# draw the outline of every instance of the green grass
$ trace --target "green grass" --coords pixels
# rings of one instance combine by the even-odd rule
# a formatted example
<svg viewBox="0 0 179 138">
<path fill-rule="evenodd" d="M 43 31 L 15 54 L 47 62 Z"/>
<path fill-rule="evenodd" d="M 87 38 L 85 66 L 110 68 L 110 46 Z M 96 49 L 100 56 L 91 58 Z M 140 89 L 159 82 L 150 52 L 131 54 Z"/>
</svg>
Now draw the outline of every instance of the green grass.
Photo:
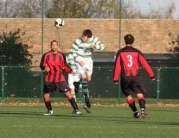
<svg viewBox="0 0 179 138">
<path fill-rule="evenodd" d="M 26 104 L 30 103 L 43 104 L 43 98 L 31 98 L 25 97 L 27 98 L 15 97 L 5 97 L 4 99 L 4 103 L 8 104 L 11 103 L 11 104 L 14 103 L 14 104 L 17 103 L 28 103 Z M 90 97 L 90 99 L 91 103 L 95 104 L 108 105 L 121 104 L 126 103 L 126 98 L 119 98 L 121 99 L 117 98 L 94 98 Z M 147 105 L 148 104 L 156 104 L 160 103 L 167 104 L 179 104 L 179 100 L 177 99 L 158 99 L 158 100 L 154 98 L 146 98 Z M 66 97 L 51 97 L 52 102 L 57 102 L 57 103 L 61 102 L 65 103 L 69 103 Z M 81 96 L 81 98 L 77 97 L 78 104 L 79 103 L 83 103 L 83 99 L 84 100 Z M 134 97 L 136 101 L 138 100 L 136 99 L 138 98 Z M 0 100 L 3 104 L 2 98 L 0 98 L 2 100 Z"/>
<path fill-rule="evenodd" d="M 71 114 L 72 110 L 71 107 L 54 107 L 54 115 L 50 116 L 42 116 L 46 111 L 45 107 L 39 106 L 30 107 L 20 106 L 22 107 L 16 106 L 15 107 L 9 106 L 0 106 L 0 137 L 3 138 L 132 138 L 136 137 L 145 138 L 178 138 L 179 134 L 179 108 L 174 108 L 148 107 L 147 112 L 151 118 L 145 119 L 142 118 L 138 119 L 134 119 L 132 116 L 132 111 L 127 107 L 92 107 L 92 114 L 87 114 L 81 106 L 80 109 L 83 113 L 83 114 L 79 116 Z"/>
</svg>

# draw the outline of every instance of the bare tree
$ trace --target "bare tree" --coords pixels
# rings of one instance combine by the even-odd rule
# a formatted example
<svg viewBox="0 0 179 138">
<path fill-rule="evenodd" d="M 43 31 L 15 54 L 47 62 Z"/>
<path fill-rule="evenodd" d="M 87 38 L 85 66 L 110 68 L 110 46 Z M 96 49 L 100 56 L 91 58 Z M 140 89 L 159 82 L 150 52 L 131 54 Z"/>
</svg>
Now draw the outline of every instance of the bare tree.
<svg viewBox="0 0 179 138">
<path fill-rule="evenodd" d="M 120 7 L 124 7 L 122 9 L 123 12 L 127 14 L 127 10 L 130 10 L 131 5 L 124 5 L 127 3 L 123 1 L 121 2 L 122 6 L 120 6 L 120 0 L 77 0 L 51 0 L 49 6 L 50 8 L 46 10 L 46 14 L 45 14 L 47 18 L 54 18 L 58 17 L 69 18 L 112 18 L 119 18 L 120 14 Z M 131 12 L 128 14 L 132 13 L 132 10 Z M 127 15 L 129 16 L 131 15 Z M 126 8 L 127 7 L 129 8 Z"/>
<path fill-rule="evenodd" d="M 16 17 L 21 18 L 40 18 L 42 15 L 42 0 L 32 0 L 34 1 L 28 0 L 16 0 L 14 8 L 14 12 L 16 13 Z M 43 6 L 44 10 L 45 10 L 48 4 L 49 0 L 44 0 L 44 8 Z"/>
<path fill-rule="evenodd" d="M 131 19 L 135 18 L 136 19 L 155 19 L 153 18 L 162 19 L 171 19 L 173 18 L 173 14 L 176 8 L 174 3 L 172 3 L 166 7 L 158 7 L 157 9 L 153 8 L 153 4 L 149 4 L 149 9 L 147 13 L 143 13 L 142 10 L 134 5 L 134 0 L 43 0 L 43 9 L 46 18 L 55 18 L 59 17 L 66 18 L 108 18 L 112 19 L 116 18 Z M 0 0 L 0 17 L 5 18 L 38 18 L 42 17 L 42 0 L 32 0 L 34 1 L 28 0 Z"/>
<path fill-rule="evenodd" d="M 153 18 L 160 19 L 166 19 L 173 18 L 173 12 L 174 12 L 176 8 L 174 3 L 172 3 L 166 7 L 158 7 L 157 9 L 153 8 L 153 5 L 149 4 L 149 9 L 147 13 L 143 12 L 142 11 L 139 7 L 134 6 L 133 0 L 77 0 L 50 0 L 49 3 L 49 7 L 46 11 L 45 14 L 47 18 L 63 17 L 64 18 L 109 18 L 111 19 L 116 18 L 131 19 L 136 18 L 134 19 L 139 19 L 143 18 L 148 19 L 155 19 Z"/>
<path fill-rule="evenodd" d="M 12 17 L 13 13 L 13 3 L 15 3 L 11 0 L 0 0 L 0 17 L 3 18 Z"/>
<path fill-rule="evenodd" d="M 157 8 L 153 6 L 150 2 L 148 6 L 149 8 L 150 9 L 142 13 L 140 8 L 139 10 L 138 8 L 138 12 L 136 12 L 137 13 L 138 13 L 139 18 L 146 19 L 173 19 L 173 14 L 176 9 L 176 7 L 174 3 L 169 4 L 166 8 L 166 6 L 157 6 Z M 134 13 L 135 13 L 135 12 L 132 12 Z"/>
<path fill-rule="evenodd" d="M 42 0 L 32 0 L 34 1 L 28 0 L 0 0 L 0 17 L 3 18 L 40 18 L 42 15 Z M 50 0 L 44 0 L 44 10 L 46 10 L 48 5 L 49 5 Z"/>
</svg>

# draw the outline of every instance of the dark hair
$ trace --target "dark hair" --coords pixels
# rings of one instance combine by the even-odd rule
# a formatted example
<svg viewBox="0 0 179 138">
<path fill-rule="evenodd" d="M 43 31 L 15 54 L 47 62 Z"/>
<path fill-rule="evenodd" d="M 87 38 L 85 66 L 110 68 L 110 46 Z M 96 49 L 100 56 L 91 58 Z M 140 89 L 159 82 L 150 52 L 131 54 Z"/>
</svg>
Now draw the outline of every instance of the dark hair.
<svg viewBox="0 0 179 138">
<path fill-rule="evenodd" d="M 86 37 L 90 38 L 92 37 L 92 33 L 91 30 L 87 29 L 83 31 L 82 36 L 88 36 Z"/>
<path fill-rule="evenodd" d="M 56 42 L 58 45 L 58 41 L 56 40 L 52 40 L 50 44 L 52 47 L 52 43 Z"/>
<path fill-rule="evenodd" d="M 134 40 L 134 38 L 132 34 L 128 34 L 124 36 L 125 43 L 128 44 L 133 44 Z"/>
</svg>

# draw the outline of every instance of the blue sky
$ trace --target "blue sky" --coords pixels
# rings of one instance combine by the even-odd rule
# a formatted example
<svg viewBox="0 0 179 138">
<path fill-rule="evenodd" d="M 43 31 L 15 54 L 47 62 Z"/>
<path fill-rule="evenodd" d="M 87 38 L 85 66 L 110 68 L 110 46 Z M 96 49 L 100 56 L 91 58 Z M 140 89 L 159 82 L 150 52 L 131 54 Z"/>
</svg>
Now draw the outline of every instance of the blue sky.
<svg viewBox="0 0 179 138">
<path fill-rule="evenodd" d="M 142 11 L 147 12 L 152 5 L 152 8 L 157 9 L 161 7 L 164 8 L 168 6 L 170 5 L 168 4 L 175 3 L 176 9 L 177 10 L 175 10 L 173 15 L 175 19 L 179 19 L 179 0 L 132 0 L 134 4 L 135 5 L 139 6 Z"/>
</svg>

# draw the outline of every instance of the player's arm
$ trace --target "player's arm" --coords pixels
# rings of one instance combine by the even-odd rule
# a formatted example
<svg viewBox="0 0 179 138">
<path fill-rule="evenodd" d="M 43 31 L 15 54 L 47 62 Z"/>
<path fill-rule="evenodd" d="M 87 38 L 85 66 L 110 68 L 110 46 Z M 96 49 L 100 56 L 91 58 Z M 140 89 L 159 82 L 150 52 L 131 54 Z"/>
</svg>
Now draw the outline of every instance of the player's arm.
<svg viewBox="0 0 179 138">
<path fill-rule="evenodd" d="M 66 57 L 66 61 L 67 63 L 74 72 L 76 72 L 76 66 L 73 55 L 72 54 L 68 54 Z"/>
<path fill-rule="evenodd" d="M 121 63 L 120 58 L 119 51 L 116 55 L 115 66 L 114 67 L 113 76 L 113 80 L 115 84 L 118 84 L 119 77 L 121 72 L 121 66 L 120 61 Z"/>
<path fill-rule="evenodd" d="M 155 76 L 153 70 L 152 69 L 144 57 L 142 53 L 139 53 L 139 60 L 141 64 L 147 72 L 149 77 L 153 80 L 155 80 Z"/>
<path fill-rule="evenodd" d="M 97 50 L 104 50 L 105 49 L 105 45 L 96 37 L 94 37 L 95 47 Z"/>
<path fill-rule="evenodd" d="M 78 38 L 72 45 L 71 52 L 73 56 L 75 61 L 76 61 L 81 65 L 79 66 L 83 67 L 85 63 L 84 64 L 84 60 L 82 56 L 81 57 L 79 53 L 78 55 L 78 52 L 79 48 L 78 48 L 82 40 L 80 39 L 82 38 Z"/>
<path fill-rule="evenodd" d="M 62 60 L 61 65 L 63 70 L 65 70 L 65 72 L 69 73 L 73 73 L 72 69 L 69 67 L 66 61 L 66 59 L 64 55 L 62 53 Z"/>
<path fill-rule="evenodd" d="M 45 71 L 46 63 L 45 57 L 46 59 L 45 55 L 46 54 L 44 54 L 41 59 L 40 66 L 40 67 L 43 71 L 44 69 Z"/>
<path fill-rule="evenodd" d="M 78 53 L 79 49 L 79 46 L 81 42 L 81 38 L 77 38 L 79 39 L 76 39 L 74 43 L 73 43 L 71 48 L 71 52 L 74 58 L 78 63 L 82 58 Z"/>
<path fill-rule="evenodd" d="M 45 53 L 42 57 L 40 64 L 40 68 L 44 71 L 49 72 L 50 70 L 49 66 L 47 64 L 46 59 L 46 55 Z"/>
</svg>

